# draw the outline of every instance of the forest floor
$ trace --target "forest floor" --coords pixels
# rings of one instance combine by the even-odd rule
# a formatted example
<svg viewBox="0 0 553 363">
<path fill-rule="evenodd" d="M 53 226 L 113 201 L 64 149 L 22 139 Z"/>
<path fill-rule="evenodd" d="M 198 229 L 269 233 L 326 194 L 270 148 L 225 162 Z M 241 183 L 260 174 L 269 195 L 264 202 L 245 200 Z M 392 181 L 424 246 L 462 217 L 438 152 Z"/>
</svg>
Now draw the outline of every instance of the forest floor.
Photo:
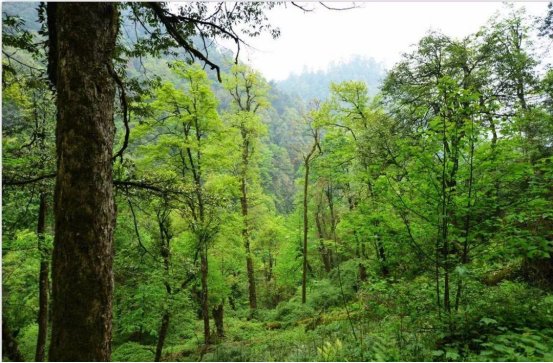
<svg viewBox="0 0 553 363">
<path fill-rule="evenodd" d="M 297 295 L 271 309 L 259 309 L 252 315 L 246 306 L 234 310 L 229 307 L 225 309 L 224 337 L 218 338 L 206 348 L 203 343 L 202 320 L 195 320 L 194 332 L 180 335 L 176 332 L 167 340 L 163 352 L 163 361 L 553 361 L 553 330 L 549 324 L 553 311 L 553 295 L 518 281 L 505 281 L 495 286 L 488 286 L 486 296 L 479 293 L 480 285 L 469 286 L 469 296 L 475 300 L 447 318 L 443 311 L 440 319 L 432 303 L 432 286 L 427 278 L 402 281 L 375 281 L 364 284 L 355 294 L 350 294 L 345 306 L 340 295 L 328 295 L 324 288 L 312 291 L 312 299 L 303 304 Z M 115 350 L 113 360 L 119 360 L 152 360 L 156 345 L 126 344 Z"/>
</svg>

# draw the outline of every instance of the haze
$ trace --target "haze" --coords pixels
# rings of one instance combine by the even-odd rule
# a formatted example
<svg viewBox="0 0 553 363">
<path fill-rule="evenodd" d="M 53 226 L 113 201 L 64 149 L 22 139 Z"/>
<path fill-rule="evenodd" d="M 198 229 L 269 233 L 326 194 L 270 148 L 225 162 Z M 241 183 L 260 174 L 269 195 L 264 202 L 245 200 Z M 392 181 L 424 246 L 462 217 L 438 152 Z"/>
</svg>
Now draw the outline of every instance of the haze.
<svg viewBox="0 0 553 363">
<path fill-rule="evenodd" d="M 279 80 L 286 78 L 290 73 L 300 72 L 304 69 L 322 69 L 334 61 L 346 60 L 353 55 L 370 56 L 390 67 L 399 59 L 400 55 L 416 42 L 429 30 L 440 30 L 451 36 L 462 37 L 476 31 L 488 21 L 497 11 L 506 10 L 504 3 L 494 2 L 451 2 L 447 3 L 427 2 L 423 3 L 407 2 L 370 2 L 356 4 L 359 8 L 343 11 L 329 11 L 318 5 L 315 11 L 306 13 L 290 4 L 275 9 L 268 15 L 271 23 L 281 28 L 281 36 L 277 40 L 264 36 L 249 41 L 253 48 L 243 50 L 242 59 L 261 71 L 268 79 Z M 524 6 L 530 15 L 543 16 L 547 11 L 547 2 L 515 4 L 517 8 Z M 328 3 L 334 7 L 350 5 L 352 3 Z M 306 4 L 312 7 L 317 4 Z"/>
</svg>

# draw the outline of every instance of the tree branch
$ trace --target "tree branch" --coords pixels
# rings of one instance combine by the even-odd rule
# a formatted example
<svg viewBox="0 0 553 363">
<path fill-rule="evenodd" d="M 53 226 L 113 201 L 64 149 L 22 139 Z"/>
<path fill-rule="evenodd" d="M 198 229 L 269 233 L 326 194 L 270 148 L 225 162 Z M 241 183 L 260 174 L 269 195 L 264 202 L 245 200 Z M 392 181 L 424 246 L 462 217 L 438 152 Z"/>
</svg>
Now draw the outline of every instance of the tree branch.
<svg viewBox="0 0 553 363">
<path fill-rule="evenodd" d="M 222 82 L 220 71 L 220 67 L 214 63 L 209 60 L 206 56 L 196 49 L 188 42 L 180 31 L 175 26 L 174 15 L 168 14 L 166 10 L 158 3 L 152 2 L 146 3 L 154 12 L 158 19 L 162 22 L 173 39 L 188 52 L 193 58 L 195 57 L 201 60 L 211 67 L 211 69 L 216 71 L 218 81 Z"/>
</svg>

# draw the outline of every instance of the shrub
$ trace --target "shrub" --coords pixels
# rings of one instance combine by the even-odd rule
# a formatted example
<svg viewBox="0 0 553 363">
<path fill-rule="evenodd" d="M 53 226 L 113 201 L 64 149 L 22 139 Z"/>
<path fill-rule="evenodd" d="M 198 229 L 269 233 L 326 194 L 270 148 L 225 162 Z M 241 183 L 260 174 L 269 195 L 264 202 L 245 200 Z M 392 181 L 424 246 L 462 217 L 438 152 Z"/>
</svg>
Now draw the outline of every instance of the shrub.
<svg viewBox="0 0 553 363">
<path fill-rule="evenodd" d="M 112 361 L 128 361 L 132 362 L 149 361 L 153 361 L 154 355 L 154 348 L 149 346 L 144 346 L 134 342 L 128 342 L 119 346 L 113 351 L 112 356 Z"/>
</svg>

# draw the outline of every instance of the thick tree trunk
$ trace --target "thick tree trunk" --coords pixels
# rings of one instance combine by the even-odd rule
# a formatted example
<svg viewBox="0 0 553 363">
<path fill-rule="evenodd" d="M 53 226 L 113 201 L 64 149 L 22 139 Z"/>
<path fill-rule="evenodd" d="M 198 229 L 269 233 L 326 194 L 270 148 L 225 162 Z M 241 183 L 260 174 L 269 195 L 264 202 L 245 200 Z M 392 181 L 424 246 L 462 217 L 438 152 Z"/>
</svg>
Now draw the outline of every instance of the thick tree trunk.
<svg viewBox="0 0 553 363">
<path fill-rule="evenodd" d="M 164 342 L 166 338 L 169 326 L 170 318 L 169 312 L 165 312 L 162 318 L 162 320 L 159 332 L 155 355 L 155 362 L 159 362 L 161 358 Z"/>
<path fill-rule="evenodd" d="M 39 308 L 37 320 L 38 324 L 38 332 L 35 356 L 35 361 L 40 362 L 44 361 L 45 355 L 45 349 L 47 336 L 48 318 L 48 301 L 49 279 L 49 263 L 50 257 L 44 239 L 46 214 L 47 212 L 47 197 L 45 193 L 41 193 L 40 196 L 38 220 L 37 227 L 38 247 L 40 255 L 39 278 Z"/>
<path fill-rule="evenodd" d="M 216 307 L 212 309 L 212 313 L 216 328 L 218 338 L 219 337 L 224 337 L 224 326 L 223 322 L 224 314 L 224 303 L 221 303 Z"/>
<path fill-rule="evenodd" d="M 49 355 L 51 361 L 109 361 L 111 352 L 113 275 L 112 270 L 115 215 L 112 175 L 112 154 L 114 134 L 114 109 L 115 83 L 110 74 L 118 29 L 118 12 L 116 3 L 48 3 L 48 7 L 55 6 L 55 28 L 48 31 L 55 33 L 56 43 L 50 45 L 57 55 L 55 59 L 57 99 L 57 126 L 56 135 L 57 157 L 57 173 L 54 210 L 55 214 L 55 236 L 52 267 L 52 336 Z"/>
</svg>

